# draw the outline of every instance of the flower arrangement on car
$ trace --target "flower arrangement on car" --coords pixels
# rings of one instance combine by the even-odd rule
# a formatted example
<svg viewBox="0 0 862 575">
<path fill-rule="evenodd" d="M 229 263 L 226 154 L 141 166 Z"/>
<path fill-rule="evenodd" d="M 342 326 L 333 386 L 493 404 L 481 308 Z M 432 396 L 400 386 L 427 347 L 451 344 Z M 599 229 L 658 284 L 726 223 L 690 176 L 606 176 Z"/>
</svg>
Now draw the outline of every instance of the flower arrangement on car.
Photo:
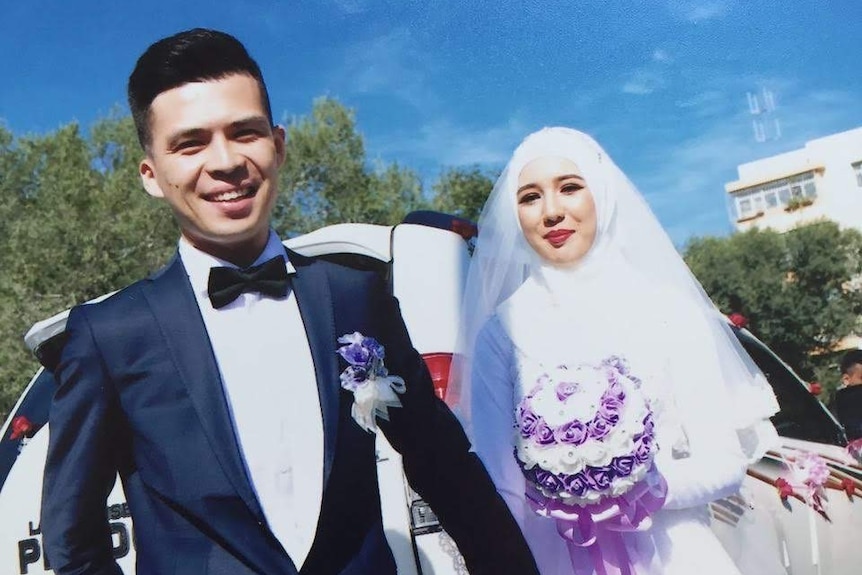
<svg viewBox="0 0 862 575">
<path fill-rule="evenodd" d="M 583 364 L 573 366 L 561 365 L 540 375 L 535 385 L 516 407 L 516 426 L 515 457 L 527 481 L 527 501 L 535 513 L 556 520 L 559 533 L 573 546 L 588 546 L 605 536 L 618 536 L 619 531 L 638 531 L 651 527 L 651 514 L 663 505 L 667 486 L 652 464 L 658 447 L 656 440 L 652 406 L 640 391 L 642 381 L 630 372 L 628 364 L 623 358 L 612 356 L 595 365 Z"/>
</svg>

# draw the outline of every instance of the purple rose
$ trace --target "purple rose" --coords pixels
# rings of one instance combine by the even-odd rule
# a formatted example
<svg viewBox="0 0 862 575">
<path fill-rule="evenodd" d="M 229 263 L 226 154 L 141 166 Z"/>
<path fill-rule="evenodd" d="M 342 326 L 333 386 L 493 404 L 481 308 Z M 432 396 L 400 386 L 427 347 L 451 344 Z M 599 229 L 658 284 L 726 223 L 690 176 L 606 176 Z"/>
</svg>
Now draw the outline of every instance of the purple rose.
<svg viewBox="0 0 862 575">
<path fill-rule="evenodd" d="M 590 437 L 597 440 L 600 440 L 607 436 L 611 429 L 612 425 L 600 412 L 587 424 L 587 429 Z"/>
<path fill-rule="evenodd" d="M 562 402 L 569 398 L 569 397 L 577 392 L 579 388 L 579 384 L 576 382 L 559 382 L 556 387 L 556 395 L 558 400 Z"/>
<path fill-rule="evenodd" d="M 612 425 L 618 424 L 623 405 L 623 402 L 615 397 L 606 395 L 602 397 L 600 406 L 598 412 L 601 415 Z"/>
<path fill-rule="evenodd" d="M 631 455 L 626 456 L 622 456 L 614 458 L 611 463 L 611 467 L 613 468 L 616 477 L 627 477 L 631 475 L 634 467 L 637 462 L 636 457 Z"/>
<path fill-rule="evenodd" d="M 574 445 L 580 445 L 586 441 L 589 436 L 587 426 L 579 420 L 575 420 L 561 425 L 555 432 L 555 438 L 557 442 Z"/>
<path fill-rule="evenodd" d="M 636 447 L 634 452 L 634 456 L 639 464 L 651 461 L 654 444 L 654 437 L 650 434 L 644 434 L 637 442 Z"/>
<path fill-rule="evenodd" d="M 626 396 L 624 389 L 620 383 L 615 381 L 610 384 L 608 391 L 604 395 L 611 397 L 620 401 L 624 401 Z"/>
<path fill-rule="evenodd" d="M 543 469 L 538 469 L 535 474 L 536 483 L 547 491 L 556 494 L 561 488 L 563 486 L 562 482 L 558 476 Z"/>
<path fill-rule="evenodd" d="M 385 350 L 383 346 L 375 339 L 371 337 L 364 337 L 362 341 L 362 346 L 365 347 L 372 358 L 378 360 L 383 360 L 385 355 Z"/>
<path fill-rule="evenodd" d="M 350 391 L 354 391 L 366 383 L 368 379 L 368 372 L 363 367 L 357 366 L 350 366 L 343 371 L 340 375 L 341 387 Z"/>
<path fill-rule="evenodd" d="M 541 446 L 547 446 L 555 443 L 554 430 L 540 417 L 533 434 L 535 438 L 536 443 Z"/>
<path fill-rule="evenodd" d="M 583 472 L 577 473 L 577 474 L 565 476 L 563 479 L 563 483 L 565 490 L 573 496 L 580 497 L 584 495 L 590 486 L 588 481 Z"/>
<path fill-rule="evenodd" d="M 526 439 L 531 437 L 535 431 L 540 419 L 525 403 L 521 403 L 518 408 L 517 419 L 520 435 Z"/>
<path fill-rule="evenodd" d="M 649 412 L 645 417 L 643 421 L 644 429 L 644 434 L 652 434 L 654 430 L 654 420 L 652 412 Z"/>
<path fill-rule="evenodd" d="M 588 466 L 584 471 L 587 481 L 592 489 L 599 491 L 607 489 L 610 485 L 615 476 L 614 469 L 610 466 L 604 466 L 596 467 Z"/>
<path fill-rule="evenodd" d="M 371 354 L 367 348 L 357 343 L 351 343 L 351 344 L 343 346 L 338 349 L 338 353 L 352 366 L 359 366 L 368 369 L 372 360 Z"/>
</svg>

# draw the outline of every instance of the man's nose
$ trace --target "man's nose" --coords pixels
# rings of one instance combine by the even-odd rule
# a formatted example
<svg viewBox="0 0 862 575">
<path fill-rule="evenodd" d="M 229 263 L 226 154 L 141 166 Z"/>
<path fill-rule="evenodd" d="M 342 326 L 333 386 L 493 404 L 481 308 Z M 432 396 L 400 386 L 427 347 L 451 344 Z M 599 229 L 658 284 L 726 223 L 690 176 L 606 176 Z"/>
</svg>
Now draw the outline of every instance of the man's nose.
<svg viewBox="0 0 862 575">
<path fill-rule="evenodd" d="M 242 165 L 242 157 L 234 147 L 229 139 L 222 137 L 216 137 L 211 140 L 209 154 L 207 161 L 207 170 L 211 172 L 229 173 L 234 171 Z"/>
</svg>

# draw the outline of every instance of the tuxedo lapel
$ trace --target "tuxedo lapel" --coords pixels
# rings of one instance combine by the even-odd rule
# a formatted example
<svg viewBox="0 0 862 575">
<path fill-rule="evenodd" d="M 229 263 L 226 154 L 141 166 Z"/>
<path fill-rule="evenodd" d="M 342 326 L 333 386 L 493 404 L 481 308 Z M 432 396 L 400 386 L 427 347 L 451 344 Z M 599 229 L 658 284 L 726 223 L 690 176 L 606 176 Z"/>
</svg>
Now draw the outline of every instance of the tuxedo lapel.
<svg viewBox="0 0 862 575">
<path fill-rule="evenodd" d="M 334 459 L 338 429 L 340 386 L 338 380 L 337 342 L 328 277 L 322 267 L 311 265 L 313 261 L 288 250 L 289 258 L 297 272 L 292 276 L 292 285 L 306 333 L 315 371 L 322 414 L 324 435 L 324 466 L 323 481 L 326 486 Z"/>
<path fill-rule="evenodd" d="M 188 392 L 210 444 L 217 457 L 224 472 L 237 492 L 259 521 L 263 521 L 264 515 L 254 494 L 243 464 L 217 365 L 203 320 L 185 270 L 178 256 L 167 268 L 144 285 L 143 292 L 167 342 L 174 363 Z"/>
</svg>

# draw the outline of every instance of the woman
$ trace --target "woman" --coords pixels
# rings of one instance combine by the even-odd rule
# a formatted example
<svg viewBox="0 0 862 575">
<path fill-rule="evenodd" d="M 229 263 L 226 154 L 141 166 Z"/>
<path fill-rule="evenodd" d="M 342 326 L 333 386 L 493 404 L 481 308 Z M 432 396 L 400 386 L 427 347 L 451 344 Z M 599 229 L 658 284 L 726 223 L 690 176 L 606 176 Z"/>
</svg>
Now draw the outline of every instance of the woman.
<svg viewBox="0 0 862 575">
<path fill-rule="evenodd" d="M 547 128 L 528 136 L 515 152 L 489 198 L 479 222 L 480 234 L 469 272 L 464 307 L 466 311 L 452 385 L 476 449 L 525 534 L 543 575 L 740 573 L 708 526 L 708 502 L 737 492 L 748 464 L 761 456 L 777 437 L 768 419 L 778 409 L 772 391 L 683 262 L 639 193 L 596 142 L 584 134 L 567 128 Z"/>
</svg>

